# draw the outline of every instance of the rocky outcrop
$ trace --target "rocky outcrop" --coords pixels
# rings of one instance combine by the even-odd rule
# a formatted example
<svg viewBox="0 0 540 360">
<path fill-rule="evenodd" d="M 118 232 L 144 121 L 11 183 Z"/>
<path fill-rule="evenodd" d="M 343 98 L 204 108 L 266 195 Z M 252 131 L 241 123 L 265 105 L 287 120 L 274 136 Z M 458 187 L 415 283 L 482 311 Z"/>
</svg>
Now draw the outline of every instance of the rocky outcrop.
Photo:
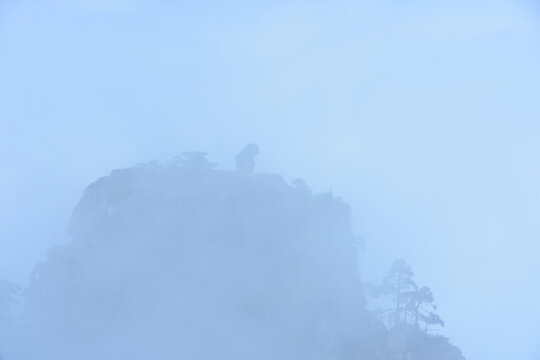
<svg viewBox="0 0 540 360">
<path fill-rule="evenodd" d="M 357 359 L 366 311 L 357 272 L 358 268 L 354 237 L 350 225 L 350 209 L 345 203 L 328 194 L 314 196 L 304 187 L 289 186 L 280 175 L 222 171 L 201 167 L 144 165 L 116 171 L 90 185 L 74 211 L 69 230 L 70 244 L 50 250 L 47 261 L 36 267 L 32 284 L 26 291 L 28 306 L 25 322 L 32 325 L 26 333 L 27 341 L 45 347 L 53 359 L 300 359 Z"/>
</svg>

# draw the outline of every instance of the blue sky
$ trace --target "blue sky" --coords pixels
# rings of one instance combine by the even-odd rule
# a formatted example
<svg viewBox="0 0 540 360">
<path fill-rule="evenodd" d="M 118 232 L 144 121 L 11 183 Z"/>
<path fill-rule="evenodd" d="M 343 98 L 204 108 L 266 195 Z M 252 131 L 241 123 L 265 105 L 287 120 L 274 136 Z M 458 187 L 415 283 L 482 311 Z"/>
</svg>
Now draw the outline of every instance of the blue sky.
<svg viewBox="0 0 540 360">
<path fill-rule="evenodd" d="M 530 359 L 539 357 L 540 313 L 534 300 L 540 295 L 538 254 L 540 230 L 540 102 L 536 99 L 540 89 L 540 9 L 531 1 L 383 1 L 370 3 L 354 1 L 199 2 L 74 0 L 0 0 L 0 147 L 5 169 L 0 181 L 0 275 L 24 283 L 34 263 L 43 257 L 48 246 L 65 241 L 64 233 L 71 209 L 88 183 L 113 169 L 152 159 L 167 159 L 187 149 L 204 149 L 225 168 L 232 168 L 234 154 L 247 142 L 257 142 L 262 149 L 258 170 L 281 172 L 289 179 L 302 176 L 317 191 L 333 191 L 352 205 L 354 231 L 367 237 L 364 276 L 373 280 L 382 276 L 394 257 L 402 256 L 410 262 L 420 283 L 431 286 L 448 327 L 443 332 L 462 348 L 468 359 Z"/>
</svg>

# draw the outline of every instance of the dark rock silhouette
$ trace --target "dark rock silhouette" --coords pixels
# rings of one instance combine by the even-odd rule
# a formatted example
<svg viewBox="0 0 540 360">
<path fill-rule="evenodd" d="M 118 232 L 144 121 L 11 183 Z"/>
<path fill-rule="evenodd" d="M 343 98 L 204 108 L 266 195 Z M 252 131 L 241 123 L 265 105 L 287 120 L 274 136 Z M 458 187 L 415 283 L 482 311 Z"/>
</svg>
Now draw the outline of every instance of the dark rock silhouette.
<svg viewBox="0 0 540 360">
<path fill-rule="evenodd" d="M 358 240 L 351 230 L 349 206 L 331 194 L 314 195 L 302 180 L 289 186 L 280 175 L 259 173 L 248 176 L 233 172 L 212 169 L 204 153 L 188 153 L 177 162 L 166 165 L 153 162 L 115 171 L 88 186 L 73 213 L 68 233 L 71 242 L 49 250 L 45 261 L 35 267 L 31 284 L 25 289 L 26 307 L 17 332 L 4 342 L 2 352 L 6 359 L 33 359 L 44 358 L 58 360 L 176 359 L 207 360 L 221 359 L 256 360 L 377 360 L 405 359 L 412 354 L 414 360 L 462 360 L 457 349 L 451 346 L 446 339 L 430 337 L 415 329 L 387 329 L 375 314 L 367 310 L 358 271 Z M 250 171 L 256 148 L 247 147 L 239 161 Z"/>
<path fill-rule="evenodd" d="M 236 158 L 236 162 L 237 170 L 243 172 L 253 172 L 255 165 L 255 158 L 259 153 L 259 149 L 258 145 L 254 144 L 248 144 L 237 154 Z"/>
<path fill-rule="evenodd" d="M 236 173 L 192 166 L 191 157 L 186 165 L 140 166 L 115 171 L 89 186 L 73 213 L 69 231 L 71 243 L 51 249 L 46 261 L 37 267 L 31 285 L 26 289 L 27 307 L 25 322 L 34 324 L 24 334 L 26 343 L 35 345 L 18 350 L 24 354 L 41 345 L 54 360 L 127 359 L 257 359 L 261 360 L 332 359 L 339 354 L 340 359 L 355 359 L 361 350 L 362 325 L 367 314 L 358 275 L 354 235 L 350 226 L 350 209 L 346 204 L 329 196 L 315 196 L 288 185 L 280 175 L 259 173 L 248 177 Z"/>
</svg>

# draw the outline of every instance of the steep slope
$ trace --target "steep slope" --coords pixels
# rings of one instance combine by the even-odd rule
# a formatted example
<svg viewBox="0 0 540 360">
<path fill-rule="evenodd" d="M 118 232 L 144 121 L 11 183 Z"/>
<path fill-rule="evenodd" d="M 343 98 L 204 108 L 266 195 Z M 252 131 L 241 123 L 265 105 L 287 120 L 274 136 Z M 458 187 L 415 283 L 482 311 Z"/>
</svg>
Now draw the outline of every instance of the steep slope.
<svg viewBox="0 0 540 360">
<path fill-rule="evenodd" d="M 27 352 L 26 358 L 37 358 L 33 352 L 38 348 L 52 359 L 357 359 L 365 346 L 367 314 L 357 272 L 355 241 L 349 222 L 350 210 L 346 204 L 328 194 L 313 196 L 304 185 L 290 186 L 278 175 L 219 171 L 204 167 L 144 165 L 116 171 L 90 185 L 74 211 L 69 231 L 70 244 L 50 250 L 47 261 L 36 267 L 32 284 L 26 291 L 27 300 L 25 342 L 34 345 L 17 351 Z"/>
<path fill-rule="evenodd" d="M 350 207 L 330 194 L 313 195 L 301 180 L 290 186 L 279 175 L 215 170 L 198 152 L 188 160 L 167 166 L 153 163 L 115 171 L 90 185 L 74 210 L 68 232 L 69 243 L 49 250 L 47 260 L 35 267 L 30 286 L 25 291 L 25 311 L 16 328 L 3 342 L 5 359 L 98 360 L 180 359 L 199 360 L 229 359 L 284 360 L 463 360 L 460 351 L 441 336 L 428 336 L 417 327 L 405 324 L 387 328 L 375 313 L 367 311 L 358 272 L 356 241 L 350 225 Z"/>
</svg>

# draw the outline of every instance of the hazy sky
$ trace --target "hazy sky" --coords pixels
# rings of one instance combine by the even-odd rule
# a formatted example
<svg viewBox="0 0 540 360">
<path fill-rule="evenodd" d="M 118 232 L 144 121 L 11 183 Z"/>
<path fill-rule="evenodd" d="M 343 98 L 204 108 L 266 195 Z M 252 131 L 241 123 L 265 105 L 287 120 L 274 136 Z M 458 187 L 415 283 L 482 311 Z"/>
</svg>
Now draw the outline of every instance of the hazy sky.
<svg viewBox="0 0 540 360">
<path fill-rule="evenodd" d="M 364 276 L 377 281 L 397 256 L 406 258 L 417 274 L 418 283 L 431 286 L 447 326 L 444 331 L 470 360 L 540 359 L 540 311 L 536 303 L 540 293 L 540 140 L 540 7 L 527 1 L 344 1 L 240 1 L 60 0 L 0 0 L 0 152 L 5 165 L 0 180 L 0 276 L 25 284 L 34 263 L 43 258 L 47 247 L 66 241 L 64 235 L 70 213 L 86 185 L 111 170 L 154 159 L 165 160 L 185 150 L 205 150 L 225 168 L 233 168 L 234 154 L 249 141 L 261 145 L 258 170 L 284 173 L 287 179 L 302 177 L 317 191 L 331 191 L 352 204 L 354 231 L 366 237 Z"/>
</svg>

